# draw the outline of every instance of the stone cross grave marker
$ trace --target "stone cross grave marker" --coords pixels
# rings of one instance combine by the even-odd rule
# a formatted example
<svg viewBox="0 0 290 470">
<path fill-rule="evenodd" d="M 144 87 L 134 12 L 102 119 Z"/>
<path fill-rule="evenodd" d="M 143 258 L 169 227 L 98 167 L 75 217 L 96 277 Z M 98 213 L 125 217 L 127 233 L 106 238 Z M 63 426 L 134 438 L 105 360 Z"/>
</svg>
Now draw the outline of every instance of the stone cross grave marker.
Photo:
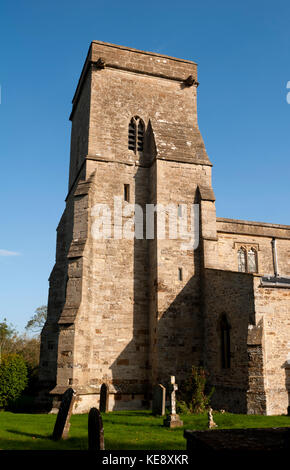
<svg viewBox="0 0 290 470">
<path fill-rule="evenodd" d="M 68 388 L 63 394 L 62 399 L 59 410 L 57 416 L 53 432 L 52 439 L 54 440 L 67 439 L 69 431 L 70 425 L 70 419 L 72 412 L 74 402 L 76 397 L 76 393 L 72 388 Z"/>
<path fill-rule="evenodd" d="M 153 392 L 152 409 L 152 413 L 155 415 L 161 415 L 161 416 L 165 415 L 165 407 L 166 393 L 166 389 L 163 385 L 159 384 L 154 387 Z"/>
<path fill-rule="evenodd" d="M 105 450 L 104 439 L 104 433 L 103 424 L 100 412 L 97 408 L 91 408 L 89 413 L 88 420 L 88 450 L 92 451 Z"/>
<path fill-rule="evenodd" d="M 216 426 L 218 425 L 214 422 L 213 415 L 213 411 L 211 407 L 208 412 L 208 428 L 211 429 L 218 427 Z"/>
<path fill-rule="evenodd" d="M 100 390 L 100 404 L 99 406 L 100 412 L 104 412 L 104 413 L 108 412 L 109 404 L 109 388 L 107 384 L 103 383 Z"/>
<path fill-rule="evenodd" d="M 164 423 L 164 426 L 172 428 L 179 427 L 183 426 L 183 422 L 180 419 L 178 414 L 176 414 L 176 391 L 178 390 L 178 386 L 175 382 L 175 376 L 171 376 L 171 383 L 169 393 L 170 391 L 170 413 L 166 418 L 163 423 Z"/>
</svg>

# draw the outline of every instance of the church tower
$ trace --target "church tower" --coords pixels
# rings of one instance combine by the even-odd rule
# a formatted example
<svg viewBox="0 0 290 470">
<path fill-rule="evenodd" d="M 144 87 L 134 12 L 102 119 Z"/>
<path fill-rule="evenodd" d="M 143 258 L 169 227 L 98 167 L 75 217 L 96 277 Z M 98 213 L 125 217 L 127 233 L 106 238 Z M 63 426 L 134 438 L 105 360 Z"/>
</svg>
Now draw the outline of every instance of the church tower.
<svg viewBox="0 0 290 470">
<path fill-rule="evenodd" d="M 167 382 L 172 374 L 178 381 L 187 377 L 192 365 L 203 364 L 202 271 L 202 255 L 210 268 L 216 238 L 214 197 L 211 185 L 211 166 L 198 128 L 196 107 L 197 87 L 197 67 L 195 62 L 96 41 L 92 41 L 73 99 L 69 183 L 65 209 L 57 230 L 56 264 L 51 272 L 47 321 L 42 331 L 40 373 L 43 401 L 54 400 L 53 407 L 57 407 L 61 396 L 69 386 L 77 391 L 76 412 L 85 412 L 98 403 L 101 385 L 106 382 L 110 393 L 109 409 L 135 408 L 148 405 L 154 384 Z M 158 237 L 160 220 L 154 210 L 157 204 L 165 208 L 172 207 L 179 223 L 185 209 L 198 203 L 201 210 L 196 220 L 201 227 L 202 243 L 196 238 L 191 247 L 184 248 L 185 239 L 179 236 Z M 139 235 L 129 236 L 133 204 L 138 205 Z M 148 207 L 153 208 L 153 229 L 147 226 Z M 170 216 L 165 214 L 168 223 Z"/>
</svg>

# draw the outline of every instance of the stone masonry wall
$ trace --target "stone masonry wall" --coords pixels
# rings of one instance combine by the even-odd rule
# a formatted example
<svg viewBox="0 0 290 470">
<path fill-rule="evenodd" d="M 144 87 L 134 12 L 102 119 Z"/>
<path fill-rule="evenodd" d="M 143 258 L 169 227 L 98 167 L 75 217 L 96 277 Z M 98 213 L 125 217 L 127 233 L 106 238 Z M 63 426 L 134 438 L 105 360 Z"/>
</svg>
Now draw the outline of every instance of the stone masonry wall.
<svg viewBox="0 0 290 470">
<path fill-rule="evenodd" d="M 64 212 L 57 231 L 56 263 L 51 274 L 47 321 L 42 332 L 40 374 L 44 403 L 50 391 L 54 399 L 54 406 L 58 408 L 60 395 L 70 386 L 76 389 L 78 396 L 74 412 L 84 412 L 98 404 L 101 383 L 106 382 L 110 388 L 110 409 L 148 406 L 153 384 L 160 383 L 167 384 L 170 375 L 175 375 L 178 382 L 186 378 L 192 365 L 204 365 L 209 372 L 209 383 L 216 388 L 212 406 L 238 412 L 277 414 L 285 412 L 289 403 L 289 349 L 290 327 L 289 321 L 290 289 L 261 287 L 261 276 L 274 273 L 271 240 L 276 237 L 279 275 L 290 276 L 290 226 L 216 218 L 215 200 L 211 184 L 211 166 L 198 128 L 196 107 L 197 65 L 192 62 L 114 45 L 93 41 L 90 48 L 73 101 L 69 189 Z M 114 231 L 132 223 L 132 204 L 137 203 L 144 211 L 146 204 L 192 204 L 198 202 L 200 209 L 200 239 L 196 249 L 183 249 L 184 240 L 171 238 L 157 239 L 156 232 L 161 225 L 155 216 L 155 239 L 114 238 Z M 237 251 L 242 244 L 255 247 L 258 254 L 258 274 L 238 273 Z M 128 151 L 128 126 L 132 116 L 139 116 L 145 124 L 144 148 L 142 152 Z M 105 204 L 110 208 L 112 225 L 105 223 L 102 229 L 112 229 L 111 236 L 96 240 L 96 204 Z M 220 323 L 222 315 L 226 315 L 230 329 L 230 368 L 221 367 L 221 338 Z M 114 212 L 114 197 L 119 198 L 123 213 L 121 220 Z M 124 201 L 124 185 L 129 185 L 130 201 Z"/>
<path fill-rule="evenodd" d="M 206 269 L 203 295 L 204 299 L 205 332 L 204 359 L 205 368 L 209 373 L 209 385 L 215 387 L 215 392 L 212 399 L 213 406 L 217 409 L 224 409 L 234 412 L 247 413 L 247 391 L 249 386 L 248 365 L 248 350 L 247 346 L 248 332 L 248 325 L 254 323 L 254 300 L 252 276 L 245 273 L 241 273 L 210 269 Z M 223 314 L 227 317 L 230 329 L 230 368 L 222 368 L 221 349 L 221 329 L 220 324 Z"/>
<path fill-rule="evenodd" d="M 236 271 L 238 270 L 238 263 L 237 252 L 240 246 L 244 244 L 257 248 L 258 258 L 258 272 L 264 275 L 268 274 L 273 275 L 274 273 L 271 240 L 276 237 L 279 270 L 281 275 L 290 275 L 290 227 L 276 224 L 269 224 L 256 222 L 238 221 L 227 219 L 217 219 L 217 228 L 219 240 L 218 245 L 218 254 L 217 265 L 222 269 Z"/>
<path fill-rule="evenodd" d="M 185 241 L 181 239 L 175 240 L 169 239 L 168 234 L 165 240 L 156 240 L 156 262 L 155 285 L 157 299 L 154 312 L 150 314 L 156 318 L 154 337 L 155 376 L 159 383 L 167 384 L 170 375 L 176 375 L 178 381 L 183 380 L 188 377 L 192 365 L 199 365 L 202 358 L 202 321 L 200 303 L 200 249 L 182 249 Z M 171 203 L 192 205 L 196 200 L 197 185 L 210 186 L 211 167 L 207 166 L 185 164 L 157 160 L 157 202 L 165 206 Z M 179 269 L 182 269 L 182 280 L 179 279 Z"/>
<path fill-rule="evenodd" d="M 255 277 L 255 305 L 257 322 L 262 322 L 264 331 L 264 358 L 265 386 L 267 405 L 267 414 L 287 414 L 287 408 L 290 404 L 289 369 L 290 345 L 290 319 L 289 315 L 290 309 L 290 290 L 282 288 L 271 288 L 261 287 L 259 277 Z"/>
</svg>

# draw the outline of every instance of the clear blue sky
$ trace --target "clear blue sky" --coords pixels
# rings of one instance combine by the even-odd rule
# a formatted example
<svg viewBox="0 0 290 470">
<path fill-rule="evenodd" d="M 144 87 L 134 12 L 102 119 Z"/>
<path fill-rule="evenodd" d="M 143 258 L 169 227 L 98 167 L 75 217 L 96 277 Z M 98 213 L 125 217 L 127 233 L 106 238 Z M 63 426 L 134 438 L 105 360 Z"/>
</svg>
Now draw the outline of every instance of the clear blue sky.
<svg viewBox="0 0 290 470">
<path fill-rule="evenodd" d="M 289 202 L 290 196 L 289 174 L 290 124 L 290 106 L 286 100 L 286 85 L 290 78 L 290 4 L 286 1 L 208 1 L 132 1 L 52 0 L 48 2 L 2 0 L 0 8 L 0 75 L 1 93 L 0 116 L 1 198 L 0 263 L 0 320 L 5 316 L 21 331 L 37 307 L 47 302 L 48 278 L 54 263 L 55 251 L 55 230 L 63 210 L 67 187 L 69 157 L 71 100 L 90 42 L 94 39 L 193 60 L 198 63 L 199 78 L 198 99 L 199 124 L 209 156 L 214 165 L 213 182 L 217 200 L 217 216 L 290 224 Z"/>
</svg>

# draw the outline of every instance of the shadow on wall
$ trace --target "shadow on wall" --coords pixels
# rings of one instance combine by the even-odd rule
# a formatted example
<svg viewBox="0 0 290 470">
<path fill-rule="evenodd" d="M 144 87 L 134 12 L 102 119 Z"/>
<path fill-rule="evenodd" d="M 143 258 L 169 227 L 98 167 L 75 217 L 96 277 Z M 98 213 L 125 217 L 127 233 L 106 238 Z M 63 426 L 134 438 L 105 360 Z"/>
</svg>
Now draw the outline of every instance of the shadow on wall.
<svg viewBox="0 0 290 470">
<path fill-rule="evenodd" d="M 121 391 L 115 398 L 123 401 L 125 394 L 130 401 L 138 394 L 144 395 L 144 406 L 148 406 L 152 391 L 151 386 L 157 383 L 167 386 L 171 374 L 176 376 L 177 384 L 189 376 L 192 365 L 203 366 L 209 372 L 208 389 L 215 386 L 215 392 L 212 398 L 212 407 L 239 413 L 264 414 L 266 409 L 263 372 L 262 327 L 254 324 L 254 301 L 252 276 L 242 273 L 207 269 L 204 278 L 204 296 L 201 298 L 200 267 L 200 248 L 194 252 L 194 260 L 196 273 L 181 290 L 159 320 L 153 314 L 158 310 L 155 304 L 157 287 L 159 294 L 166 293 L 166 298 L 171 296 L 170 286 L 160 284 L 150 293 L 150 285 L 144 285 L 146 276 L 142 279 L 144 247 L 140 241 L 136 240 L 134 270 L 135 279 L 134 286 L 134 319 L 133 338 L 112 365 L 113 382 Z M 230 341 L 228 348 L 230 358 L 229 362 L 224 363 L 222 359 L 223 333 L 221 320 L 226 315 L 228 321 Z M 153 319 L 145 325 L 145 320 L 149 318 L 148 306 L 151 302 Z M 153 352 L 148 362 L 149 348 Z M 149 327 L 153 333 L 149 339 Z M 147 265 L 146 269 L 150 270 L 153 266 Z M 155 257 L 152 251 L 151 259 Z"/>
<path fill-rule="evenodd" d="M 260 338 L 249 345 L 249 330 L 254 327 L 255 317 L 253 283 L 253 279 L 251 274 L 213 269 L 204 270 L 203 296 L 204 326 L 205 330 L 204 345 L 205 368 L 209 373 L 209 385 L 215 387 L 215 392 L 212 398 L 212 406 L 217 409 L 225 409 L 232 412 L 247 413 L 252 391 L 252 398 L 255 402 L 255 394 L 259 388 L 259 393 L 264 393 L 260 382 L 256 391 L 252 390 L 251 377 L 254 369 L 258 370 L 262 366 L 260 354 L 257 354 L 257 350 L 262 354 Z M 226 344 L 224 324 L 225 318 L 229 326 L 228 344 Z M 227 361 L 223 360 L 223 355 L 230 355 Z M 261 376 L 260 370 L 257 376 Z"/>
<path fill-rule="evenodd" d="M 170 379 L 170 375 L 175 375 L 178 383 L 188 377 L 192 365 L 201 365 L 203 336 L 200 291 L 200 249 L 195 250 L 194 255 L 191 261 L 194 267 L 195 273 L 186 285 L 177 279 L 178 268 L 176 264 L 176 277 L 172 276 L 172 284 L 163 282 L 157 274 L 157 246 L 155 240 L 144 240 L 134 239 L 134 261 L 133 336 L 131 340 L 111 366 L 113 384 L 119 392 L 115 396 L 117 403 L 113 409 L 120 409 L 122 400 L 132 401 L 139 394 L 143 396 L 143 406 L 147 408 L 152 397 L 152 385 L 160 383 L 166 386 Z M 154 182 L 156 177 L 154 164 L 149 168 L 139 167 L 135 178 L 135 202 L 143 207 L 149 203 L 156 203 L 156 198 Z M 158 320 L 157 291 L 160 300 L 174 298 L 171 304 L 165 307 L 162 315 Z M 177 296 L 178 282 L 183 286 Z M 173 255 L 168 252 L 168 257 Z"/>
<path fill-rule="evenodd" d="M 152 385 L 160 383 L 166 386 L 171 375 L 175 375 L 178 384 L 189 376 L 192 365 L 199 366 L 203 365 L 210 375 L 208 387 L 214 386 L 213 405 L 216 409 L 222 408 L 232 412 L 247 413 L 264 413 L 266 405 L 263 378 L 262 328 L 255 324 L 253 278 L 252 274 L 214 269 L 206 269 L 201 273 L 201 247 L 194 251 L 192 259 L 192 269 L 194 274 L 178 293 L 177 274 L 175 279 L 175 266 L 170 265 L 170 257 L 179 255 L 172 246 L 164 256 L 168 255 L 168 265 L 172 272 L 172 283 L 162 282 L 162 268 L 158 266 L 156 241 L 134 239 L 134 253 L 133 336 L 130 342 L 111 366 L 113 383 L 118 392 L 115 397 L 117 402 L 125 400 L 133 401 L 136 395 L 143 396 L 143 405 L 147 407 L 152 396 Z M 156 203 L 156 197 L 154 181 L 156 181 L 155 166 L 138 168 L 135 179 L 135 202 L 145 208 L 145 204 Z M 223 336 L 221 320 L 226 318 L 229 326 L 228 362 L 222 361 Z M 170 305 L 165 303 L 172 298 Z M 179 267 L 176 260 L 176 272 Z"/>
</svg>

